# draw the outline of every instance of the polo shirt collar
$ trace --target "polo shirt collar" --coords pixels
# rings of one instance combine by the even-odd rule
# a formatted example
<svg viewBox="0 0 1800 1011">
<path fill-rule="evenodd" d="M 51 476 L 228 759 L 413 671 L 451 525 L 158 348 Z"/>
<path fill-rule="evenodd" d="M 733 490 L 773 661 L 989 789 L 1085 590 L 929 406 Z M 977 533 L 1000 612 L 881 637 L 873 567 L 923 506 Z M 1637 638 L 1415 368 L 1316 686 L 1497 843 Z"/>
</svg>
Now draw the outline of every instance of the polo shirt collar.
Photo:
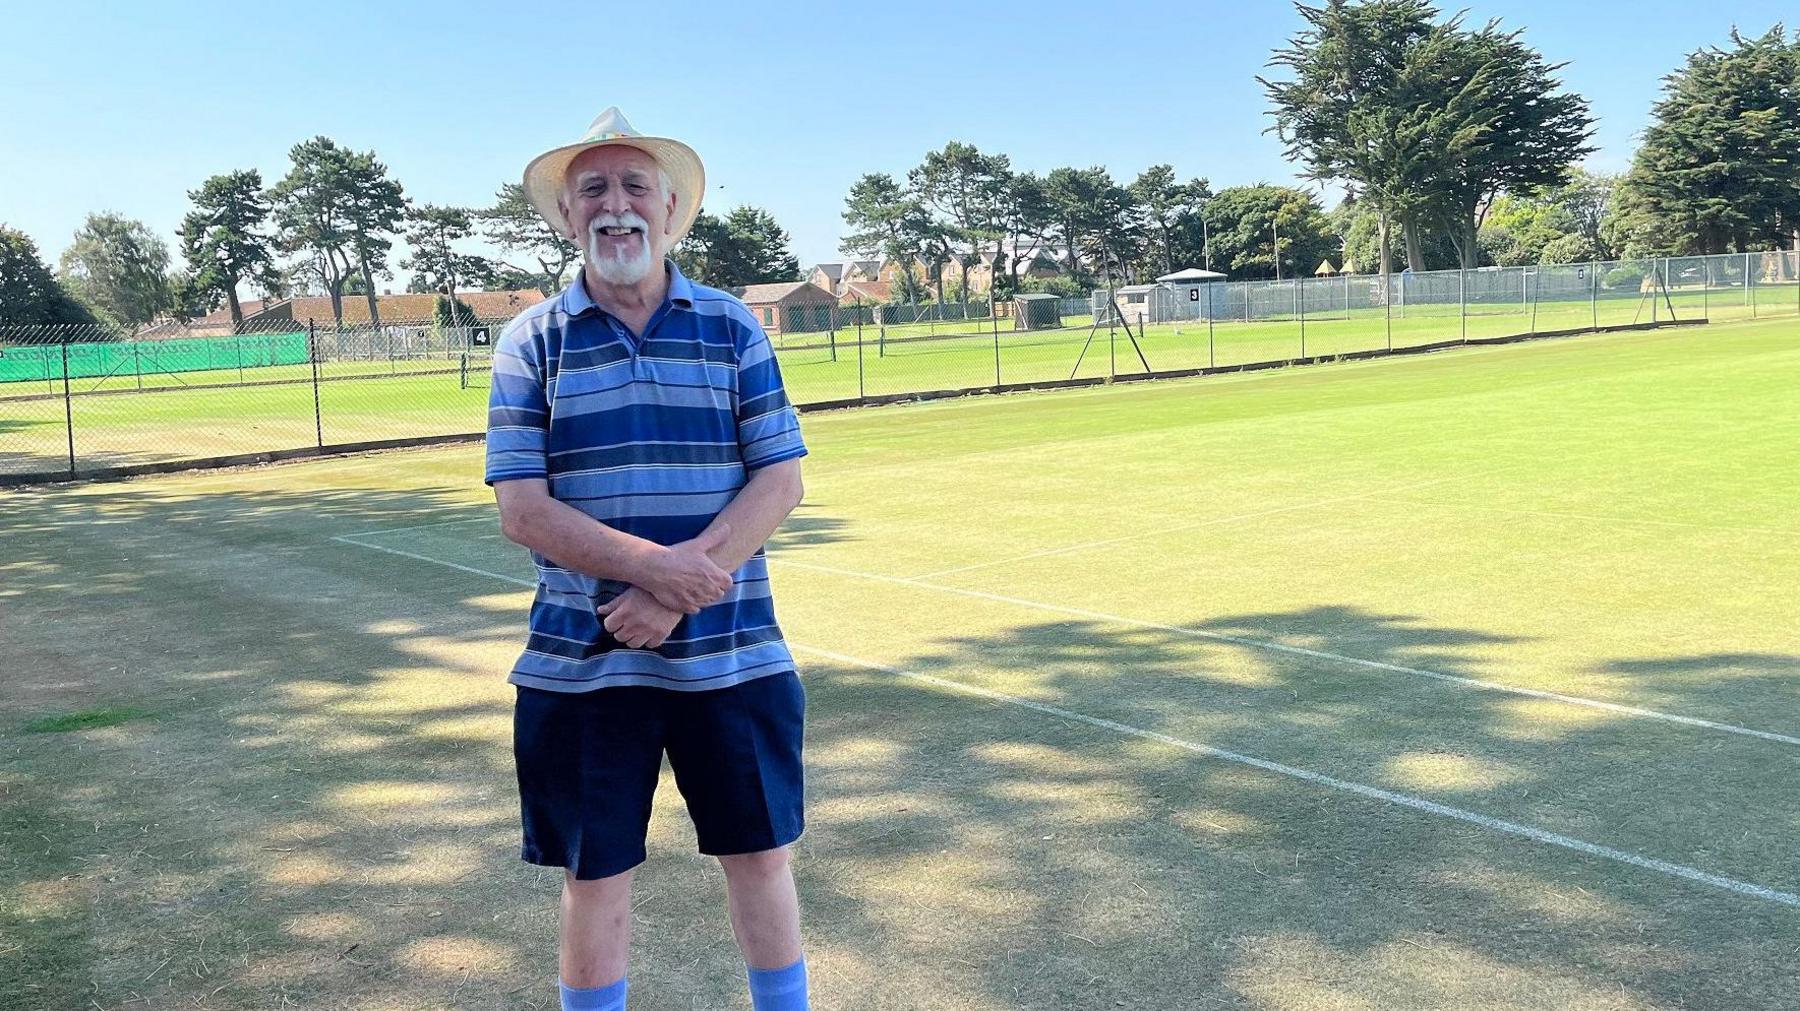
<svg viewBox="0 0 1800 1011">
<path fill-rule="evenodd" d="M 583 273 L 578 269 L 574 279 L 561 295 L 561 307 L 571 318 L 578 317 L 589 311 L 602 311 L 586 290 Z M 672 258 L 665 258 L 664 262 L 669 276 L 669 288 L 665 301 L 691 308 L 694 298 L 694 285 L 682 273 Z"/>
</svg>

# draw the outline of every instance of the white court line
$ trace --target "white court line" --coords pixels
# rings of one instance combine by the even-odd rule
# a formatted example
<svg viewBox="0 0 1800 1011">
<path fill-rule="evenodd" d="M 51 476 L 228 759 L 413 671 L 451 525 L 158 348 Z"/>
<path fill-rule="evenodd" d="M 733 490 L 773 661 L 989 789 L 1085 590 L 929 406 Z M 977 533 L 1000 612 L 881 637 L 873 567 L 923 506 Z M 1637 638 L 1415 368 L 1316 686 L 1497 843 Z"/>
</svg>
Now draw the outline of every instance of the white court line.
<svg viewBox="0 0 1800 1011">
<path fill-rule="evenodd" d="M 1075 552 L 1211 526 L 1245 521 L 1290 512 L 1299 511 L 1418 489 L 1454 481 L 1467 480 L 1466 474 L 1452 477 L 1434 479 L 1246 513 L 1195 521 L 1172 527 L 1149 531 L 1142 531 L 1106 539 L 1084 542 L 915 575 L 908 578 L 921 580 L 968 572 L 1028 560 Z"/>
<path fill-rule="evenodd" d="M 344 539 L 344 537 L 363 537 L 405 532 L 409 532 L 479 522 L 491 522 L 498 523 L 498 513 L 491 515 L 453 520 L 449 520 L 399 527 L 357 531 L 343 537 L 336 537 L 332 539 Z"/>
<path fill-rule="evenodd" d="M 441 566 L 476 575 L 492 578 L 528 588 L 536 588 L 538 582 L 509 576 L 424 555 L 384 546 L 364 543 L 348 535 L 332 537 L 332 540 L 351 545 Z"/>
<path fill-rule="evenodd" d="M 1427 800 L 1204 744 L 941 677 L 906 670 L 796 643 L 794 650 L 837 662 L 875 670 L 1049 715 L 1064 720 L 1112 731 L 1123 736 L 1150 740 L 1207 757 L 1248 766 L 1314 784 L 1473 825 L 1741 894 L 1790 906 L 1800 906 L 1800 895 L 1633 853 Z"/>
<path fill-rule="evenodd" d="M 916 579 L 874 574 L 788 560 L 769 554 L 771 563 L 858 579 L 892 583 L 1088 619 L 1161 631 L 1264 650 L 1426 678 L 1446 683 L 1579 706 L 1620 714 L 1740 735 L 1800 747 L 1798 737 L 1606 701 L 1517 686 L 1263 640 L 1141 620 L 1090 610 L 923 582 Z"/>
<path fill-rule="evenodd" d="M 1589 842 L 1519 823 L 1512 822 L 1300 768 L 1195 742 L 940 677 L 904 670 L 797 643 L 792 648 L 821 658 L 880 671 L 1031 710 L 1053 717 L 1171 746 L 1192 753 L 1252 767 L 1333 789 L 1547 844 L 1747 896 L 1800 908 L 1800 895 Z M 362 543 L 342 535 L 333 540 L 478 575 L 523 587 L 536 587 L 536 582 L 383 546 Z"/>
</svg>

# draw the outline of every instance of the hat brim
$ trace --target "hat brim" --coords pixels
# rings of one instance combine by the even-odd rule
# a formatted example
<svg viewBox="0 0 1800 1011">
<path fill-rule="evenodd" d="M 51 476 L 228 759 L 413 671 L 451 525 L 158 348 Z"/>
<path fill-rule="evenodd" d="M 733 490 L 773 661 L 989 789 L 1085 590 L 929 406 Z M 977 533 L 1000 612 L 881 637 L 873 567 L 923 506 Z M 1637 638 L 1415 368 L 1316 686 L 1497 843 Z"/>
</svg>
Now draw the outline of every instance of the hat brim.
<svg viewBox="0 0 1800 1011">
<path fill-rule="evenodd" d="M 686 144 L 669 138 L 632 136 L 574 143 L 548 151 L 532 160 L 525 169 L 522 183 L 526 197 L 541 216 L 561 234 L 568 235 L 572 230 L 559 206 L 568 168 L 578 155 L 592 148 L 608 146 L 624 146 L 638 149 L 653 159 L 668 176 L 671 190 L 678 199 L 669 243 L 671 247 L 688 233 L 698 216 L 705 191 L 705 172 L 698 155 Z"/>
</svg>

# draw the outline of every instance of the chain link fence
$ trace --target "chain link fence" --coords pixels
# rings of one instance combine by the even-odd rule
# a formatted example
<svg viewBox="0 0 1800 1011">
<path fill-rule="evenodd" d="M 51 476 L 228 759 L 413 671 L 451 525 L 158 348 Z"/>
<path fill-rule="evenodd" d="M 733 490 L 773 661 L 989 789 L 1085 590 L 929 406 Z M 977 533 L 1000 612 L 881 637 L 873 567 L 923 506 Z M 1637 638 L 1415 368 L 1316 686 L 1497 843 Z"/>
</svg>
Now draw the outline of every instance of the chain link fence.
<svg viewBox="0 0 1800 1011">
<path fill-rule="evenodd" d="M 1800 316 L 1800 253 L 1788 251 L 1548 266 L 1173 285 L 1127 285 L 1080 300 L 1047 296 L 906 305 L 814 304 L 766 317 L 792 400 L 803 406 L 840 406 L 900 398 L 1234 369 L 1631 326 Z M 492 345 L 504 321 L 460 329 L 405 322 L 355 327 L 274 321 L 242 333 L 159 332 L 135 337 L 92 327 L 0 327 L 0 484 L 116 474 L 476 437 L 484 432 Z"/>
</svg>

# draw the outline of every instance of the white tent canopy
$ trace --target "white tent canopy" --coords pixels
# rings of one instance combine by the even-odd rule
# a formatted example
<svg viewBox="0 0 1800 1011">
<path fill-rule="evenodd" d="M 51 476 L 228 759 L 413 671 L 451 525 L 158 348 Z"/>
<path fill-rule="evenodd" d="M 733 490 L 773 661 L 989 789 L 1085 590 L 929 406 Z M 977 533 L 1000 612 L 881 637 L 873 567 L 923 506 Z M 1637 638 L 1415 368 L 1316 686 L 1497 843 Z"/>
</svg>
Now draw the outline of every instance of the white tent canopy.
<svg viewBox="0 0 1800 1011">
<path fill-rule="evenodd" d="M 1223 273 L 1197 268 L 1190 268 L 1158 277 L 1155 280 L 1160 283 L 1188 283 L 1219 280 L 1224 280 L 1228 276 Z"/>
</svg>

